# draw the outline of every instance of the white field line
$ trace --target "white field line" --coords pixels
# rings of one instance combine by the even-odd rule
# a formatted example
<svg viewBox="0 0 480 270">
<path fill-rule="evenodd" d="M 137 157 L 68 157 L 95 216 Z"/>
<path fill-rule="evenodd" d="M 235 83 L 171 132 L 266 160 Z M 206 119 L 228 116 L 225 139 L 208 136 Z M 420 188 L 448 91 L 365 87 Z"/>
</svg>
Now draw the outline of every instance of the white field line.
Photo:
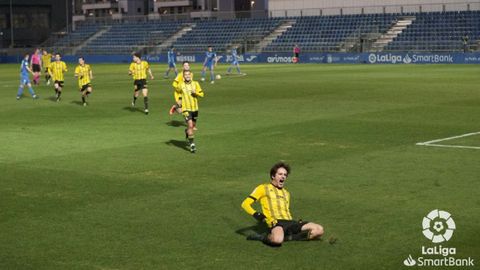
<svg viewBox="0 0 480 270">
<path fill-rule="evenodd" d="M 480 132 L 472 132 L 474 133 L 469 133 L 451 137 L 438 139 L 425 142 L 420 142 L 415 145 L 422 146 L 443 147 L 446 148 L 454 148 L 473 149 L 480 149 L 480 147 L 472 146 L 453 145 L 449 145 L 435 144 L 438 142 L 456 139 L 465 137 L 472 136 L 480 134 Z"/>
<path fill-rule="evenodd" d="M 440 147 L 447 148 L 455 148 L 472 149 L 479 149 L 480 151 L 480 147 L 470 146 L 453 145 L 449 145 L 433 144 L 422 144 L 422 146 Z M 418 143 L 417 145 L 419 145 Z"/>
</svg>

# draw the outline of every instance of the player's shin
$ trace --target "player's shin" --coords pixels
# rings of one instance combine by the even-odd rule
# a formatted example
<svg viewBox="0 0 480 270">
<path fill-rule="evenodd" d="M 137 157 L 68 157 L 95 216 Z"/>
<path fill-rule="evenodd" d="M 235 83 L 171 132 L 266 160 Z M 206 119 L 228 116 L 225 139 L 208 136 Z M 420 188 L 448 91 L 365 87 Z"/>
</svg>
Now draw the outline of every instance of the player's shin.
<svg viewBox="0 0 480 270">
<path fill-rule="evenodd" d="M 148 109 L 148 96 L 145 96 L 144 99 L 144 107 L 147 111 Z"/>
<path fill-rule="evenodd" d="M 17 93 L 17 97 L 18 97 L 22 96 L 23 92 L 23 87 L 25 86 L 21 85 L 20 85 Z"/>
</svg>

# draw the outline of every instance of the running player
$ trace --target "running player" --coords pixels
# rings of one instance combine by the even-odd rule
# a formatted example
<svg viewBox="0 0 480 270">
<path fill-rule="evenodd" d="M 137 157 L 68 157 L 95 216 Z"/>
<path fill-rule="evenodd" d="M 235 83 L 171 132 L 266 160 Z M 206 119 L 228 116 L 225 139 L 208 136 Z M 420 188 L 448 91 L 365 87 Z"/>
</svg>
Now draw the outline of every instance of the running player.
<svg viewBox="0 0 480 270">
<path fill-rule="evenodd" d="M 44 48 L 43 53 L 43 54 L 41 58 L 45 76 L 46 84 L 46 85 L 50 85 L 51 81 L 51 77 L 48 71 L 49 69 L 50 63 L 51 65 L 52 54 L 48 53 Z"/>
<path fill-rule="evenodd" d="M 59 102 L 61 98 L 60 97 L 62 92 L 64 80 L 64 73 L 67 72 L 67 67 L 65 63 L 66 62 L 61 61 L 61 57 L 59 53 L 55 53 L 55 61 L 50 64 L 49 69 L 49 73 L 52 78 L 53 78 L 55 90 L 55 97 L 57 102 Z"/>
<path fill-rule="evenodd" d="M 87 99 L 88 95 L 92 93 L 92 88 L 91 81 L 93 78 L 93 74 L 90 65 L 86 64 L 85 65 L 85 61 L 83 57 L 79 57 L 78 61 L 79 65 L 75 68 L 75 77 L 77 77 L 78 78 L 79 88 L 82 95 L 82 102 L 83 106 L 87 106 L 86 97 Z"/>
<path fill-rule="evenodd" d="M 196 147 L 194 141 L 194 129 L 196 125 L 198 114 L 199 107 L 198 106 L 198 97 L 203 97 L 204 93 L 200 86 L 198 82 L 192 80 L 192 73 L 188 70 L 183 70 L 183 81 L 179 83 L 175 90 L 181 95 L 182 99 L 182 106 L 183 114 L 187 123 L 188 127 L 185 131 L 185 134 L 187 138 L 191 153 L 196 153 Z"/>
<path fill-rule="evenodd" d="M 183 68 L 182 72 L 178 74 L 172 84 L 172 85 L 174 89 L 174 94 L 175 104 L 170 108 L 169 113 L 171 115 L 176 112 L 180 114 L 181 112 L 182 114 L 182 108 L 181 110 L 182 105 L 181 94 L 176 91 L 177 86 L 178 88 L 179 83 L 183 81 L 184 80 L 183 75 L 183 71 L 188 70 L 190 70 L 190 66 L 188 61 L 184 61 L 183 64 Z M 192 81 L 193 79 L 193 73 L 191 73 Z"/>
<path fill-rule="evenodd" d="M 133 61 L 130 65 L 129 70 L 129 75 L 132 75 L 134 82 L 134 94 L 133 99 L 131 104 L 133 108 L 134 107 L 140 91 L 141 89 L 144 99 L 144 113 L 148 115 L 149 112 L 148 107 L 148 100 L 147 75 L 147 71 L 153 81 L 154 77 L 147 61 L 141 60 L 141 56 L 138 52 L 133 55 Z"/>
</svg>

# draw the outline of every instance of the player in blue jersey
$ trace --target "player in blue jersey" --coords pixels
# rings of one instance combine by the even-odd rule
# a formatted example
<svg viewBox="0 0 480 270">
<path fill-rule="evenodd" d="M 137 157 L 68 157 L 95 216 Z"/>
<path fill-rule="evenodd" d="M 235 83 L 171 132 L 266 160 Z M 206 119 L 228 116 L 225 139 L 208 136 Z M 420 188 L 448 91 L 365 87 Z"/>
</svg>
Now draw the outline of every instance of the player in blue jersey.
<svg viewBox="0 0 480 270">
<path fill-rule="evenodd" d="M 178 74 L 178 70 L 177 70 L 175 62 L 176 60 L 175 48 L 172 46 L 168 52 L 167 54 L 168 60 L 168 68 L 164 76 L 164 78 L 168 78 L 169 74 L 169 72 L 173 69 L 175 73 L 175 78 Z"/>
<path fill-rule="evenodd" d="M 239 62 L 238 61 L 237 48 L 235 47 L 233 47 L 231 51 L 232 62 L 230 67 L 229 67 L 227 71 L 227 75 L 230 75 L 233 67 L 236 67 L 238 74 L 242 74 L 240 70 Z"/>
<path fill-rule="evenodd" d="M 33 99 L 37 99 L 38 97 L 35 93 L 32 87 L 29 77 L 29 73 L 33 73 L 32 69 L 29 66 L 29 54 L 25 54 L 23 59 L 21 63 L 20 72 L 20 84 L 17 95 L 16 99 L 18 100 L 22 97 L 25 84 L 29 89 L 29 93 L 32 95 Z"/>
<path fill-rule="evenodd" d="M 213 51 L 213 47 L 209 45 L 208 50 L 206 53 L 206 56 L 203 64 L 203 68 L 201 74 L 201 81 L 205 81 L 205 76 L 207 67 L 210 71 L 210 80 L 213 85 L 215 78 L 214 72 L 214 68 L 217 64 L 217 60 L 218 61 L 216 53 Z"/>
</svg>

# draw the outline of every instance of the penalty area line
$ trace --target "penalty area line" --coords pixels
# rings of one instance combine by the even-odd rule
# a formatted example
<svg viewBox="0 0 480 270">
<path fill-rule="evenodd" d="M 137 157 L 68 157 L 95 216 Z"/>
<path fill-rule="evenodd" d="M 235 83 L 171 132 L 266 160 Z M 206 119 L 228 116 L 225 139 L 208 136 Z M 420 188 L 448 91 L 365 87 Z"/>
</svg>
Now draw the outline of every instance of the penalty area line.
<svg viewBox="0 0 480 270">
<path fill-rule="evenodd" d="M 480 147 L 470 146 L 455 145 L 451 145 L 433 144 L 417 144 L 415 145 L 424 146 L 435 147 L 450 148 L 454 148 L 471 149 L 476 149 L 480 150 Z"/>
<path fill-rule="evenodd" d="M 474 132 L 472 133 L 468 133 L 456 136 L 455 136 L 444 138 L 423 142 L 416 143 L 417 146 L 430 146 L 434 147 L 453 148 L 473 149 L 480 149 L 480 147 L 474 146 L 453 145 L 436 144 L 439 142 L 445 141 L 472 136 L 480 134 L 480 132 Z"/>
</svg>

